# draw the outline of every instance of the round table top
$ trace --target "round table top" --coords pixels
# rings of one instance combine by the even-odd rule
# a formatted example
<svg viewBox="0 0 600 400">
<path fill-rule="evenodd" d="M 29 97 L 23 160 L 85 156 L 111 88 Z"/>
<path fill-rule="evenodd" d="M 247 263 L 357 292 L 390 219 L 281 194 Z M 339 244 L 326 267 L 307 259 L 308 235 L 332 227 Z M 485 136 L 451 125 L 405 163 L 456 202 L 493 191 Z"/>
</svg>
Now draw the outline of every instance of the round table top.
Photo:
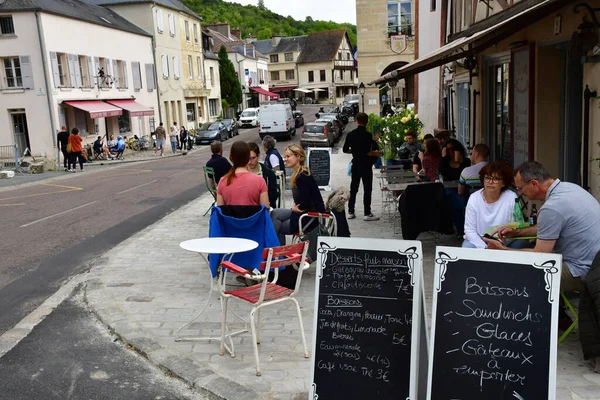
<svg viewBox="0 0 600 400">
<path fill-rule="evenodd" d="M 209 238 L 203 238 L 188 240 L 180 243 L 180 247 L 186 250 L 199 253 L 214 254 L 223 254 L 238 253 L 252 250 L 258 247 L 258 243 L 252 240 L 239 238 L 219 237 L 213 237 Z"/>
</svg>

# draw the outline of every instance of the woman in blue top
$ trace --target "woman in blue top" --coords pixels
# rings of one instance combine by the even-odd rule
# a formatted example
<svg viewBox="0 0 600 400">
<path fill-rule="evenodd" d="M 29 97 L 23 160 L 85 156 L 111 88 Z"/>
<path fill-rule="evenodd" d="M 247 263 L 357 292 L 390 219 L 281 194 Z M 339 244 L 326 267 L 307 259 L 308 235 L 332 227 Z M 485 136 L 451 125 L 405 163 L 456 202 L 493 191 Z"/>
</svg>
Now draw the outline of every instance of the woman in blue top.
<svg viewBox="0 0 600 400">
<path fill-rule="evenodd" d="M 298 144 L 293 144 L 286 147 L 284 151 L 284 163 L 287 168 L 292 168 L 293 172 L 290 181 L 294 203 L 292 209 L 274 209 L 270 215 L 281 245 L 285 245 L 285 235 L 298 233 L 299 229 L 299 219 L 302 214 L 309 212 L 316 212 L 325 213 L 325 208 L 323 200 L 317 184 L 309 169 L 306 165 L 306 155 L 302 147 Z M 305 233 L 315 227 L 317 224 L 309 224 L 308 227 L 303 227 Z"/>
</svg>

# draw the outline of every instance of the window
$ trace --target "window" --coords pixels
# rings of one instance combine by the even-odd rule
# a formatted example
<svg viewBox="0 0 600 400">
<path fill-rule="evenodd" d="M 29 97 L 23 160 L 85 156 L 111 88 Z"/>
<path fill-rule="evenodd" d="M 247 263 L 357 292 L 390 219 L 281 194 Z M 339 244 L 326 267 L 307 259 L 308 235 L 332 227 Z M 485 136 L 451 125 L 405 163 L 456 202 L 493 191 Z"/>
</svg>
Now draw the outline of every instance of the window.
<svg viewBox="0 0 600 400">
<path fill-rule="evenodd" d="M 186 41 L 189 42 L 190 40 L 189 23 L 187 20 L 184 23 L 185 29 L 185 33 Z"/>
<path fill-rule="evenodd" d="M 320 81 L 326 81 L 326 71 L 324 70 L 320 70 Z"/>
<path fill-rule="evenodd" d="M 209 115 L 212 116 L 216 116 L 218 113 L 218 108 L 217 99 L 209 99 Z"/>
<path fill-rule="evenodd" d="M 19 88 L 23 87 L 20 61 L 18 57 L 11 58 L 4 58 L 4 70 L 6 82 L 8 88 Z"/>
<path fill-rule="evenodd" d="M 168 14 L 169 30 L 171 36 L 175 36 L 175 23 L 173 14 Z"/>
<path fill-rule="evenodd" d="M 122 109 L 122 114 L 118 117 L 119 133 L 127 133 L 131 132 L 131 128 L 130 117 L 129 111 Z"/>
<path fill-rule="evenodd" d="M 193 69 L 193 59 L 191 55 L 188 55 L 188 62 L 189 78 L 192 79 L 194 78 Z"/>
<path fill-rule="evenodd" d="M 308 82 L 314 82 L 314 71 L 308 71 Z"/>
<path fill-rule="evenodd" d="M 79 55 L 78 57 L 77 55 L 78 61 L 79 76 L 80 78 L 78 82 L 79 87 L 85 87 L 87 88 L 92 87 L 90 83 L 90 79 L 89 72 L 90 70 L 88 66 L 88 59 L 92 59 L 89 57 Z"/>
<path fill-rule="evenodd" d="M 284 53 L 285 61 L 287 62 L 291 62 L 295 61 L 293 59 L 293 53 L 289 52 L 291 53 Z"/>
<path fill-rule="evenodd" d="M 195 122 L 195 110 L 196 108 L 194 103 L 186 103 L 186 112 L 187 122 Z"/>
<path fill-rule="evenodd" d="M 214 85 L 214 68 L 212 67 L 210 67 L 210 75 L 211 85 Z"/>
<path fill-rule="evenodd" d="M 174 57 L 173 58 L 173 75 L 175 79 L 179 79 L 180 77 L 180 66 L 179 61 L 177 56 L 176 56 Z"/>
<path fill-rule="evenodd" d="M 388 0 L 388 34 L 402 34 L 412 36 L 412 2 L 409 0 Z"/>
<path fill-rule="evenodd" d="M 157 27 L 157 31 L 160 33 L 162 33 L 164 28 L 163 21 L 163 14 L 161 9 L 157 9 L 156 11 Z"/>
<path fill-rule="evenodd" d="M 154 64 L 145 64 L 146 81 L 147 85 L 148 91 L 154 90 L 156 87 L 155 81 Z"/>
<path fill-rule="evenodd" d="M 14 30 L 14 26 L 12 16 L 0 16 L 0 35 L 14 35 L 15 31 Z"/>
<path fill-rule="evenodd" d="M 195 44 L 198 44 L 198 35 L 197 24 L 194 23 L 193 26 L 193 30 L 194 40 Z"/>
<path fill-rule="evenodd" d="M 142 87 L 141 73 L 140 64 L 139 62 L 132 62 L 132 73 L 134 90 L 140 90 Z"/>
<path fill-rule="evenodd" d="M 274 55 L 270 55 L 270 62 L 275 63 L 279 62 L 278 61 L 278 54 L 272 54 Z"/>
<path fill-rule="evenodd" d="M 353 75 L 354 71 L 352 70 L 350 70 L 350 79 L 352 83 L 354 80 L 354 73 Z"/>
<path fill-rule="evenodd" d="M 162 55 L 161 57 L 162 65 L 163 78 L 168 80 L 169 74 L 168 58 L 166 55 Z"/>
<path fill-rule="evenodd" d="M 291 80 L 295 79 L 295 77 L 294 70 L 285 70 L 286 80 Z"/>
<path fill-rule="evenodd" d="M 342 54 L 341 50 L 339 51 L 338 52 L 338 60 L 342 60 Z"/>
<path fill-rule="evenodd" d="M 196 59 L 197 64 L 198 76 L 197 74 L 198 79 L 201 79 L 202 73 L 202 68 L 201 57 L 198 56 Z"/>
<path fill-rule="evenodd" d="M 271 81 L 278 81 L 280 80 L 280 76 L 279 71 L 271 71 L 270 76 Z"/>
<path fill-rule="evenodd" d="M 348 51 L 348 53 L 346 53 L 346 60 L 351 60 L 351 55 Z"/>
<path fill-rule="evenodd" d="M 125 89 L 128 87 L 127 70 L 127 66 L 125 61 L 119 60 L 113 60 L 113 65 L 114 79 L 115 87 L 119 89 Z"/>
<path fill-rule="evenodd" d="M 57 65 L 58 79 L 58 87 L 66 87 L 70 86 L 69 80 L 68 63 L 67 59 L 66 54 L 62 53 L 53 53 L 56 60 Z"/>
</svg>

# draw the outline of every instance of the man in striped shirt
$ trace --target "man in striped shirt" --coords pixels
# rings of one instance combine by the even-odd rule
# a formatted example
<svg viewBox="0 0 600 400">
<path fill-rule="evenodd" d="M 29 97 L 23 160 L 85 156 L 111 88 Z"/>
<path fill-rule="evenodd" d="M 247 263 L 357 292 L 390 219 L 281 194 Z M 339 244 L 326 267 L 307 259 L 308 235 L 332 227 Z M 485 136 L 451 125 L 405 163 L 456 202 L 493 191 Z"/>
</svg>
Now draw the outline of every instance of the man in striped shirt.
<svg viewBox="0 0 600 400">
<path fill-rule="evenodd" d="M 460 176 L 458 188 L 458 193 L 461 195 L 468 195 L 472 186 L 482 187 L 479 174 L 481 170 L 488 162 L 489 150 L 488 146 L 482 143 L 475 146 L 472 150 L 471 157 L 472 165 L 463 169 Z"/>
</svg>

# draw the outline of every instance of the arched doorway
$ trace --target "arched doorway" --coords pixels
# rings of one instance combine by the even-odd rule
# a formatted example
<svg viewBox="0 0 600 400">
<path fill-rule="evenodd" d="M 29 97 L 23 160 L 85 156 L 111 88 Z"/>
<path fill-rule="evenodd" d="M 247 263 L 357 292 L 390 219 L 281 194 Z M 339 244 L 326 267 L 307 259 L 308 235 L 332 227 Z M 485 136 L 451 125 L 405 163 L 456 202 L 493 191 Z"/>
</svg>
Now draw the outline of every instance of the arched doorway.
<svg viewBox="0 0 600 400">
<path fill-rule="evenodd" d="M 392 90 L 393 96 L 393 103 L 415 103 L 414 92 L 414 76 L 411 76 L 406 79 L 400 79 L 397 84 Z M 382 71 L 380 75 L 382 76 L 386 74 L 404 66 L 409 63 L 405 61 L 397 61 L 390 64 Z M 385 83 L 380 85 L 381 89 L 385 84 Z"/>
</svg>

